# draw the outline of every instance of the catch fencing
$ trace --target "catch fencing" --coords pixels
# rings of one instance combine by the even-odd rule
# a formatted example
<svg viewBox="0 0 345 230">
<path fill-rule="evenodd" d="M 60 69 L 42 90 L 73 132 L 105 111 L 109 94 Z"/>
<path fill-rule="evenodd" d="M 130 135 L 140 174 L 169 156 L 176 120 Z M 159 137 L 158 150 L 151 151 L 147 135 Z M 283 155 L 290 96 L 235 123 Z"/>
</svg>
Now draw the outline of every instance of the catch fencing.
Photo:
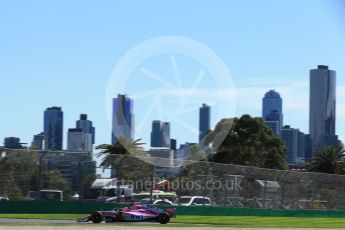
<svg viewBox="0 0 345 230">
<path fill-rule="evenodd" d="M 114 164 L 112 170 L 108 168 L 97 168 L 97 173 L 107 177 L 117 178 L 115 185 L 117 189 L 117 197 L 111 201 L 117 203 L 138 201 L 151 203 L 159 199 L 174 201 L 178 205 L 225 207 L 264 209 L 304 210 L 308 209 L 323 210 L 345 210 L 345 176 L 315 173 L 266 169 L 228 164 L 221 164 L 204 161 L 177 160 L 172 158 L 143 157 L 114 155 L 113 160 Z M 28 199 L 27 193 L 38 191 L 42 189 L 64 189 L 58 187 L 50 188 L 45 186 L 50 181 L 45 181 L 47 177 L 46 173 L 49 169 L 48 165 L 38 164 L 31 164 L 32 175 L 25 175 L 22 170 L 7 170 L 8 164 L 2 164 L 0 172 L 0 197 L 16 190 L 21 191 L 19 199 Z M 67 199 L 86 200 L 97 200 L 102 194 L 91 186 L 95 176 L 95 165 L 82 162 L 73 166 L 58 168 L 72 185 Z M 118 192 L 125 187 L 130 187 L 134 195 L 130 197 L 125 197 L 129 194 Z M 193 197 L 197 200 L 191 200 L 187 197 Z M 20 167 L 19 161 L 16 167 Z"/>
<path fill-rule="evenodd" d="M 131 185 L 136 193 L 146 191 L 154 194 L 153 190 L 163 190 L 176 193 L 176 198 L 196 196 L 204 198 L 210 198 L 212 206 L 217 206 L 247 208 L 285 209 L 289 210 L 310 209 L 345 210 L 345 176 L 304 172 L 300 172 L 258 168 L 228 164 L 223 164 L 201 161 L 191 161 L 146 157 L 118 156 L 115 167 L 117 170 L 113 176 L 120 178 L 119 184 L 124 185 Z M 193 205 L 209 205 L 207 200 L 201 199 Z"/>
</svg>

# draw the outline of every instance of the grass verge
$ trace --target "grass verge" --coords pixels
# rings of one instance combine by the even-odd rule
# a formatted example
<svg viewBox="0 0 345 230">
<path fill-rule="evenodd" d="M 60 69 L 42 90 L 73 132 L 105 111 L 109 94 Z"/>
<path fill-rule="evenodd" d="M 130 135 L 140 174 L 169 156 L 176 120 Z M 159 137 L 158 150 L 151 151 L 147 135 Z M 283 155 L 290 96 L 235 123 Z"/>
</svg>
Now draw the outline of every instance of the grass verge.
<svg viewBox="0 0 345 230">
<path fill-rule="evenodd" d="M 244 227 L 261 227 L 284 228 L 340 228 L 345 229 L 345 219 L 341 218 L 315 218 L 293 217 L 267 217 L 245 216 L 210 216 L 206 217 L 196 216 L 180 216 L 173 220 L 172 223 L 195 224 L 202 224 L 214 226 Z"/>
</svg>

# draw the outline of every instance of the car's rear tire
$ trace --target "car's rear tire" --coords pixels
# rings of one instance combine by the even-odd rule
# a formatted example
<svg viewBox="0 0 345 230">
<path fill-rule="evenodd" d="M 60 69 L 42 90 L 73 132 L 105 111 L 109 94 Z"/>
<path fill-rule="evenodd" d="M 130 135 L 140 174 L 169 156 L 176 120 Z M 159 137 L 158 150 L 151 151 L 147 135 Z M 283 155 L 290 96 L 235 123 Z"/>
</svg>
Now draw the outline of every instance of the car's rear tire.
<svg viewBox="0 0 345 230">
<path fill-rule="evenodd" d="M 103 215 L 99 212 L 95 212 L 91 214 L 91 220 L 93 223 L 97 223 L 97 224 L 102 222 L 104 220 Z"/>
<path fill-rule="evenodd" d="M 162 214 L 161 212 L 157 218 L 157 222 L 159 222 L 161 224 L 165 224 L 169 223 L 170 219 L 170 215 L 168 213 L 164 212 Z"/>
</svg>

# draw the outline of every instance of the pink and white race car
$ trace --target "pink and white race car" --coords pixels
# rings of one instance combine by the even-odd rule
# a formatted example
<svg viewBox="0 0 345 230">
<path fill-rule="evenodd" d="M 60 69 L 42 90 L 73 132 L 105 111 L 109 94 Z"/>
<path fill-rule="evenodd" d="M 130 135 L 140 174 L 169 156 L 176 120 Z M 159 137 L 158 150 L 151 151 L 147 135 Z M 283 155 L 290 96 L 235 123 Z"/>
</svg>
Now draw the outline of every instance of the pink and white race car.
<svg viewBox="0 0 345 230">
<path fill-rule="evenodd" d="M 81 222 L 87 222 L 91 221 L 94 223 L 101 223 L 102 221 L 109 222 L 138 222 L 145 221 L 158 222 L 162 224 L 168 224 L 171 218 L 176 216 L 175 212 L 176 212 L 175 208 L 168 208 L 165 210 L 159 208 L 152 205 L 131 205 L 130 207 L 126 207 L 121 209 L 114 209 L 110 211 L 97 211 L 88 216 L 80 218 L 76 221 Z"/>
</svg>

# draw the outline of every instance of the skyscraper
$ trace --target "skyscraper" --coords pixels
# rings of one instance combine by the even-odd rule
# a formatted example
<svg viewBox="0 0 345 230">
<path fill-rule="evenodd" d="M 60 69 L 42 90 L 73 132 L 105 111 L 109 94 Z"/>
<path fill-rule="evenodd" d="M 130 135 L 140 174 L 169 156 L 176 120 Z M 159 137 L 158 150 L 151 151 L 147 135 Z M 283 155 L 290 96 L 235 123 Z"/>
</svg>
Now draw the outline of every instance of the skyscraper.
<svg viewBox="0 0 345 230">
<path fill-rule="evenodd" d="M 158 120 L 154 120 L 152 123 L 151 140 L 151 147 L 170 147 L 170 123 L 168 122 L 163 122 Z"/>
<path fill-rule="evenodd" d="M 152 121 L 151 139 L 151 147 L 162 147 L 162 143 L 161 130 L 162 122 L 158 120 L 153 120 L 155 121 Z"/>
<path fill-rule="evenodd" d="M 318 65 L 318 68 L 310 70 L 310 100 L 309 123 L 309 131 L 312 142 L 312 151 L 314 152 L 328 145 L 338 146 L 338 138 L 335 133 L 336 113 L 336 72 L 333 70 L 329 70 L 327 66 L 322 65 Z"/>
<path fill-rule="evenodd" d="M 287 149 L 287 153 L 286 157 L 288 164 L 296 164 L 298 155 L 299 155 L 298 150 L 299 152 L 299 143 L 298 145 L 299 137 L 299 130 L 297 129 L 291 128 L 291 127 L 287 125 L 283 127 L 281 131 L 281 136 L 283 140 L 285 143 Z"/>
<path fill-rule="evenodd" d="M 45 140 L 46 145 L 46 149 L 51 150 L 62 150 L 63 148 L 63 112 L 60 107 L 50 107 L 52 108 L 47 108 L 44 113 L 44 133 L 46 141 Z"/>
<path fill-rule="evenodd" d="M 280 134 L 283 124 L 282 102 L 282 98 L 281 98 L 279 93 L 274 90 L 269 90 L 265 95 L 263 99 L 262 108 L 262 117 L 264 120 L 267 126 L 270 127 L 276 136 L 280 136 Z M 277 125 L 272 125 L 276 123 L 277 121 Z M 272 126 L 274 126 L 274 129 L 272 129 Z"/>
<path fill-rule="evenodd" d="M 163 122 L 162 125 L 162 147 L 170 147 L 170 123 L 168 122 Z"/>
<path fill-rule="evenodd" d="M 96 143 L 95 142 L 95 128 L 93 126 L 92 121 L 88 120 L 87 118 L 87 114 L 80 114 L 80 119 L 76 121 L 76 127 L 77 129 L 81 129 L 84 134 L 91 134 L 92 138 L 92 144 Z"/>
<path fill-rule="evenodd" d="M 210 129 L 211 110 L 210 106 L 204 103 L 199 109 L 199 144 L 202 148 L 204 145 L 204 139 L 207 133 Z"/>
<path fill-rule="evenodd" d="M 133 104 L 133 100 L 127 96 L 125 95 L 118 94 L 118 97 L 113 99 L 113 107 L 112 134 L 112 143 L 116 143 L 118 138 L 121 137 L 125 138 L 129 140 L 134 138 L 134 123 Z"/>
<path fill-rule="evenodd" d="M 177 140 L 175 139 L 170 139 L 170 149 L 175 150 L 177 149 Z"/>
</svg>

